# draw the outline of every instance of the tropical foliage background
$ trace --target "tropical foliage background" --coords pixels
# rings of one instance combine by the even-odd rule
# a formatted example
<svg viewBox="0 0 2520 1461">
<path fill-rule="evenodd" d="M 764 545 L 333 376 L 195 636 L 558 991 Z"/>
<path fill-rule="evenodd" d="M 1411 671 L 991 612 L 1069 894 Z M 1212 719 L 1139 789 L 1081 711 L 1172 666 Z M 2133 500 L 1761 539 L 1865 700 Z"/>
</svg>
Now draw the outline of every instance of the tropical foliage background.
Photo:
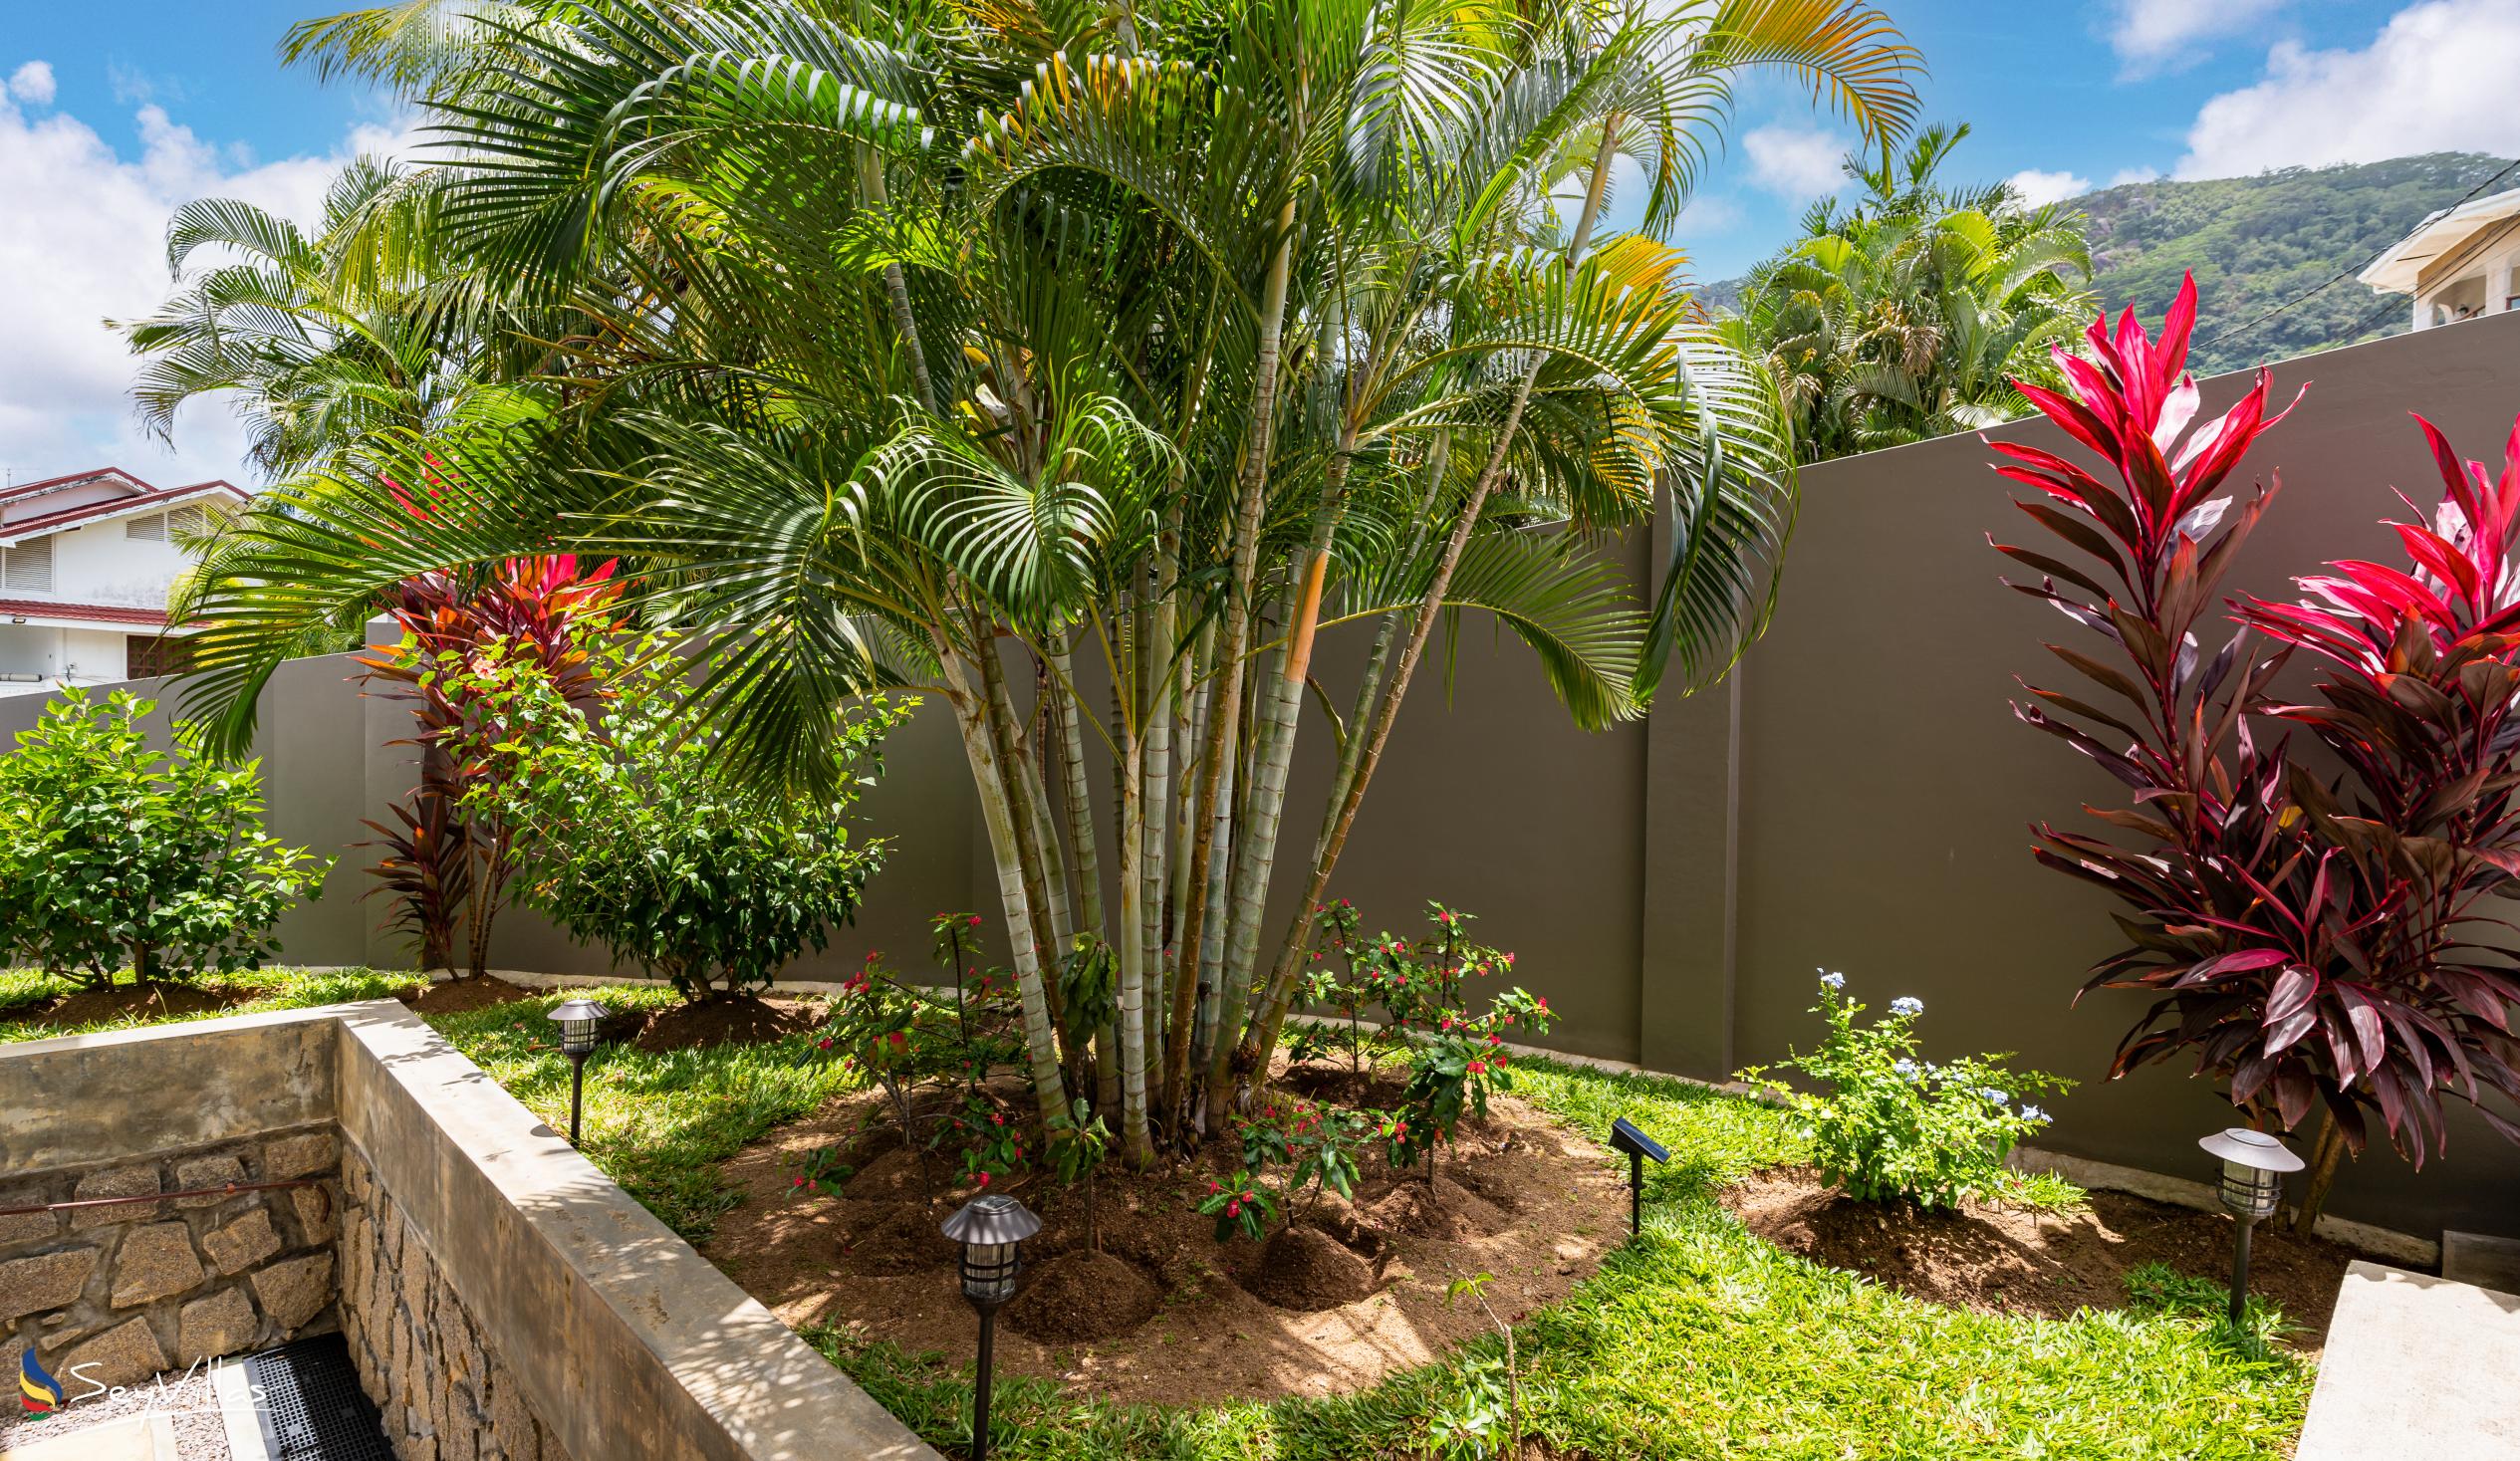
<svg viewBox="0 0 2520 1461">
<path fill-rule="evenodd" d="M 1439 628 L 1476 609 L 1520 636 L 1575 719 L 1599 727 L 1720 675 L 1765 621 L 1794 505 L 1792 426 L 1760 361 L 1694 307 L 1678 251 L 1652 235 L 1676 219 L 1743 75 L 1779 70 L 1887 145 L 1910 124 L 1914 57 L 1879 12 L 1842 0 L 1434 7 L 1407 0 L 1164 0 L 1156 5 L 538 1 L 489 6 L 412 0 L 299 26 L 288 49 L 321 72 L 389 81 L 430 112 L 440 150 L 425 166 L 361 169 L 316 239 L 210 204 L 176 225 L 177 262 L 213 235 L 237 247 L 246 276 L 188 275 L 162 321 L 135 329 L 153 409 L 213 387 L 256 396 L 269 460 L 291 472 L 225 535 L 184 608 L 206 620 L 187 706 L 217 747 L 244 743 L 262 679 L 291 648 L 358 621 L 420 574 L 491 577 L 514 556 L 569 551 L 619 561 L 628 617 L 714 648 L 691 705 L 735 765 L 766 782 L 812 783 L 853 697 L 912 685 L 954 718 L 984 811 L 1043 1117 L 1067 1112 L 1071 1072 L 1134 1160 L 1217 1119 L 1277 1041 L 1322 897 L 1403 699 Z M 1281 869 L 1288 768 L 1300 733 L 1328 739 L 1338 774 Z M 1594 546 L 1665 515 L 1672 550 L 1649 584 L 1630 585 Z M 1118 962 L 1116 1012 L 1080 1037 L 1060 1018 L 1069 974 Z M 1621 158 L 1642 169 L 1644 233 L 1604 231 L 1606 190 Z M 1312 651 L 1325 629 L 1365 639 L 1361 672 L 1326 677 Z M 1291 870 L 1305 891 L 1290 927 L 1263 926 L 1267 890 Z"/>
<path fill-rule="evenodd" d="M 1954 187 L 1941 179 L 1942 165 L 1970 130 L 1964 125 L 1924 127 L 1898 149 L 1886 138 L 1872 154 L 1849 154 L 1844 169 L 1863 189 L 1851 205 L 1827 197 L 1808 210 L 1800 238 L 1754 270 L 1739 295 L 1730 334 L 1745 349 L 1763 355 L 1780 388 L 1802 459 L 1816 461 L 1983 427 L 2027 413 L 2031 406 L 2013 382 L 2061 383 L 2052 351 L 2071 346 L 2091 306 L 2091 262 L 2073 214 L 2054 205 L 2029 207 L 2004 183 Z"/>
</svg>

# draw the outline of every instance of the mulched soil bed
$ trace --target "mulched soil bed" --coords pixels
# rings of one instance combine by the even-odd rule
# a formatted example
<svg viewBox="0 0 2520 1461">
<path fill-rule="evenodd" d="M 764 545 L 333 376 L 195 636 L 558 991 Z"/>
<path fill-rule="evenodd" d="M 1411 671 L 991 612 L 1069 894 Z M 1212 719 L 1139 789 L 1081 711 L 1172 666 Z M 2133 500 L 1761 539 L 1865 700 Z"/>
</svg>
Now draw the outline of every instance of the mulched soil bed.
<svg viewBox="0 0 2520 1461">
<path fill-rule="evenodd" d="M 234 986 L 204 987 L 184 983 L 151 981 L 86 989 L 11 1009 L 5 1017 L 7 1023 L 31 1027 L 63 1029 L 130 1018 L 158 1019 L 167 1017 L 209 1015 L 256 998 L 259 991 Z"/>
<path fill-rule="evenodd" d="M 2081 1309 L 2126 1308 L 2125 1274 L 2147 1263 L 2162 1263 L 2183 1275 L 2228 1282 L 2233 1238 L 2230 1218 L 2113 1191 L 2094 1190 L 2086 1210 L 2052 1213 L 1968 1203 L 1953 1213 L 1863 1203 L 1846 1197 L 1811 1169 L 1776 1169 L 1752 1175 L 1726 1191 L 1724 1201 L 1752 1231 L 1785 1249 L 1824 1264 L 1864 1274 L 1914 1298 L 1977 1311 L 2062 1319 Z M 2321 1349 L 2346 1266 L 2360 1254 L 2330 1241 L 2298 1238 L 2268 1223 L 2253 1238 L 2250 1292 L 2276 1304 L 2296 1328 L 2287 1342 L 2312 1355 Z"/>
<path fill-rule="evenodd" d="M 627 1012 L 604 1031 L 607 1039 L 628 1039 L 639 1050 L 656 1053 L 729 1044 L 767 1044 L 820 1025 L 824 1007 L 818 1002 L 744 996 L 711 999 L 657 1010 Z M 638 1016 L 634 1033 L 615 1027 Z"/>
<path fill-rule="evenodd" d="M 1211 1178 L 1231 1173 L 1236 1151 L 1217 1140 L 1183 1163 L 1131 1174 L 1114 1155 L 1098 1183 L 1101 1252 L 1085 1247 L 1083 1192 L 1036 1180 L 1011 1189 L 1045 1218 L 1042 1236 L 1026 1245 L 1026 1276 L 996 1340 L 1001 1369 L 1074 1382 L 1117 1401 L 1182 1403 L 1352 1392 L 1438 1357 L 1489 1329 L 1477 1306 L 1445 1304 L 1452 1279 L 1491 1272 L 1490 1302 L 1508 1317 L 1562 1301 L 1626 1233 L 1625 1189 L 1604 1148 L 1510 1096 L 1495 1102 L 1489 1121 L 1467 1125 L 1431 1196 L 1419 1172 L 1394 1174 L 1380 1157 L 1369 1159 L 1353 1205 L 1332 1197 L 1262 1243 L 1214 1240 L 1214 1220 L 1194 1212 Z M 888 1129 L 863 1132 L 877 1099 L 859 1094 L 780 1131 L 720 1167 L 743 1200 L 718 1222 L 704 1254 L 792 1326 L 832 1325 L 856 1336 L 969 1361 L 976 1326 L 954 1283 L 955 1252 L 937 1226 L 977 1189 L 948 1187 L 954 1164 L 904 1149 Z M 794 1189 L 800 1159 L 837 1141 L 856 1170 L 837 1198 Z M 1299 1070 L 1289 1085 L 1321 1085 Z"/>
</svg>

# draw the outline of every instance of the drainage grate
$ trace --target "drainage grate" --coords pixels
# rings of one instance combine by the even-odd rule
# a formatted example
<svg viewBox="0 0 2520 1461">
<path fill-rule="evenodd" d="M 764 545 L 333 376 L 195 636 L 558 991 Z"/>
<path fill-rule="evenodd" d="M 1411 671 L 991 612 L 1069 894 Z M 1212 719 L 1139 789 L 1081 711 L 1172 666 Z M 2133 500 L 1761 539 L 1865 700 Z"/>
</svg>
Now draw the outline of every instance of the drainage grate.
<svg viewBox="0 0 2520 1461">
<path fill-rule="evenodd" d="M 248 1359 L 248 1380 L 260 1390 L 265 1421 L 274 1447 L 270 1461 L 394 1461 L 376 1408 L 363 1391 L 344 1337 L 337 1334 L 296 1340 Z"/>
</svg>

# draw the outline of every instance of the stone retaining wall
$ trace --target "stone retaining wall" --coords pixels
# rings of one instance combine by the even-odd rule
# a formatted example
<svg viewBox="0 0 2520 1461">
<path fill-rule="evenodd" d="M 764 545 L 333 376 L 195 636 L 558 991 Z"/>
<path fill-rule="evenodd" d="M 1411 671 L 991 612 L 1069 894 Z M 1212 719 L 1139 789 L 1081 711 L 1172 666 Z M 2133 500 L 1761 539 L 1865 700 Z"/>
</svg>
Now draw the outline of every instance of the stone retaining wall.
<svg viewBox="0 0 2520 1461">
<path fill-rule="evenodd" d="M 344 1157 L 343 1185 L 346 1201 L 339 1237 L 342 1279 L 339 1316 L 364 1387 L 380 1410 L 388 1437 L 401 1461 L 568 1461 L 567 1453 L 534 1414 L 519 1383 L 484 1338 L 484 1330 L 445 1281 L 423 1238 L 400 1206 L 377 1183 L 370 1165 L 355 1148 Z"/>
<path fill-rule="evenodd" d="M 315 1177 L 316 1185 L 0 1216 L 0 1365 L 12 1372 L 29 1343 L 72 1398 L 219 1356 L 255 1351 L 321 1325 L 333 1303 L 339 1204 L 339 1142 L 328 1123 L 153 1154 L 125 1155 L 111 1164 L 20 1174 L 0 1184 L 0 1209 Z"/>
</svg>

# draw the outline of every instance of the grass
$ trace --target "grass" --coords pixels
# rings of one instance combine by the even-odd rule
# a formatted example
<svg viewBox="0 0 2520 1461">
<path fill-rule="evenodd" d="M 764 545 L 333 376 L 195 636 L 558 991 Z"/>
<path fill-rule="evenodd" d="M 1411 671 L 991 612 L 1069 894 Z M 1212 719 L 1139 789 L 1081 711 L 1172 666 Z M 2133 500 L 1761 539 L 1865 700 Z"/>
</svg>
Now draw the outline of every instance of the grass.
<svg viewBox="0 0 2520 1461">
<path fill-rule="evenodd" d="M 1558 1308 L 1535 1315 L 1518 1330 L 1530 1433 L 1554 1447 L 1599 1458 L 1953 1461 L 1957 1458 L 2193 1458 L 2204 1461 L 2285 1456 L 2306 1409 L 2310 1370 L 2299 1360 L 2235 1342 L 2193 1307 L 2084 1316 L 2063 1322 L 1976 1315 L 1926 1304 L 1779 1251 L 1748 1233 L 1714 1198 L 1728 1179 L 1803 1155 L 1781 1111 L 1683 1083 L 1534 1061 L 1516 1066 L 1521 1091 L 1600 1139 L 1622 1114 L 1667 1140 L 1673 1162 L 1648 1170 L 1646 1230 Z M 1002 1378 L 996 1393 L 993 1455 L 1037 1461 L 1166 1457 L 1166 1461 L 1306 1461 L 1427 1453 L 1435 1418 L 1460 1408 L 1492 1372 L 1503 1346 L 1491 1340 L 1353 1397 L 1180 1409 L 1114 1405 L 1050 1382 Z M 934 1444 L 958 1447 L 968 1438 L 969 1380 L 937 1360 L 820 1329 L 805 1337 Z"/>
<path fill-rule="evenodd" d="M 2307 1407 L 2310 1367 L 2261 1341 L 2273 1316 L 2234 1336 L 2219 1321 L 2219 1290 L 2165 1273 L 2131 1279 L 2132 1308 L 2059 1322 L 1980 1315 L 1936 1307 L 1784 1253 L 1748 1233 L 1715 1199 L 1727 1180 L 1806 1155 L 1780 1110 L 1677 1081 L 1612 1074 L 1536 1059 L 1515 1066 L 1520 1092 L 1598 1138 L 1623 1114 L 1667 1141 L 1674 1160 L 1648 1172 L 1646 1230 L 1561 1305 L 1533 1316 L 1517 1330 L 1530 1434 L 1601 1461 L 1698 1461 L 1751 1456 L 1791 1461 L 1956 1461 L 1960 1458 L 2233 1461 L 2286 1455 Z M 1490 1339 L 1355 1396 L 1185 1408 L 1117 1405 L 1054 1382 L 1003 1376 L 996 1390 L 993 1454 L 1019 1461 L 1303 1461 L 1429 1454 L 1435 1423 L 1493 1381 L 1502 1345 Z M 588 1066 L 587 1153 L 676 1230 L 698 1238 L 731 1200 L 714 1164 L 846 1088 L 848 1077 L 802 1056 L 801 1037 L 777 1045 L 657 1054 L 608 1047 Z M 804 1337 L 930 1442 L 957 1449 L 968 1442 L 969 1375 L 939 1359 L 816 1329 Z M 522 1005 L 432 1018 L 429 1022 L 547 1121 L 566 1122 L 569 1073 L 538 1016 L 554 995 Z M 382 991 L 386 976 L 270 974 L 253 1008 L 283 1008 Z M 653 987 L 618 987 L 599 996 L 618 1006 L 668 1004 L 673 996 Z M 22 976 L 0 974 L 0 1013 L 30 1000 Z"/>
</svg>

